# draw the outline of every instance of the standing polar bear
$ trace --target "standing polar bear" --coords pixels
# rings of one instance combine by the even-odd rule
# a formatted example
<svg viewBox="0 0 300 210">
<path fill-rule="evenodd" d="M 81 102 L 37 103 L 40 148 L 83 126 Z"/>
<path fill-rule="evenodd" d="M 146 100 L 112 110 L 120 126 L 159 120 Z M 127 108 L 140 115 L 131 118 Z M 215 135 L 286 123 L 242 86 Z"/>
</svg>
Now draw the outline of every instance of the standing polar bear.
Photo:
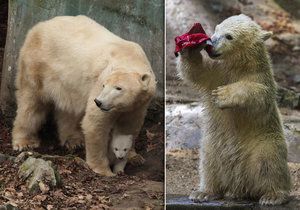
<svg viewBox="0 0 300 210">
<path fill-rule="evenodd" d="M 212 37 L 213 49 L 210 55 L 214 60 L 205 57 L 200 53 L 201 48 L 186 49 L 182 52 L 178 61 L 178 67 L 179 75 L 186 81 L 199 89 L 202 94 L 205 109 L 204 126 L 204 138 L 201 143 L 200 156 L 200 182 L 198 190 L 192 193 L 189 198 L 194 201 L 199 202 L 221 198 L 226 194 L 235 198 L 246 198 L 259 199 L 260 204 L 265 205 L 281 204 L 287 200 L 291 185 L 289 172 L 287 164 L 287 149 L 283 133 L 283 129 L 276 102 L 276 86 L 274 81 L 269 57 L 264 42 L 273 34 L 265 31 L 247 16 L 242 14 L 237 16 L 232 16 L 216 26 L 215 32 Z"/>
<path fill-rule="evenodd" d="M 46 116 L 50 104 L 54 104 L 59 136 L 61 144 L 71 148 L 81 145 L 85 142 L 87 163 L 94 171 L 102 175 L 109 176 L 114 175 L 109 166 L 108 153 L 108 144 L 111 131 L 116 129 L 125 135 L 138 135 L 144 120 L 148 106 L 155 93 L 156 86 L 155 77 L 145 53 L 138 44 L 121 39 L 91 19 L 85 16 L 61 16 L 38 24 L 29 31 L 19 55 L 19 69 L 16 80 L 17 113 L 12 134 L 13 138 L 12 143 L 15 150 L 38 147 L 40 143 L 38 132 Z M 137 155 L 133 149 L 130 156 Z"/>
</svg>

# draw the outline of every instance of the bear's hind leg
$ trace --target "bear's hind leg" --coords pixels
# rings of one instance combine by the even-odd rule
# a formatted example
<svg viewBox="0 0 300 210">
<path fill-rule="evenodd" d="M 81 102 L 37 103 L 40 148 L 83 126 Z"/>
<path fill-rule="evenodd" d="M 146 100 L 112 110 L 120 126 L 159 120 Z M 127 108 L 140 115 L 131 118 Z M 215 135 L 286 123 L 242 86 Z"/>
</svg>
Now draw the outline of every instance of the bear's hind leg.
<svg viewBox="0 0 300 210">
<path fill-rule="evenodd" d="M 273 192 L 267 193 L 262 196 L 259 201 L 259 204 L 264 205 L 279 205 L 284 203 L 288 201 L 289 197 L 289 196 L 288 192 L 280 191 L 276 191 L 278 192 Z"/>
<path fill-rule="evenodd" d="M 40 143 L 38 136 L 38 132 L 40 128 L 46 117 L 47 113 L 48 107 L 38 99 L 36 95 L 33 91 L 29 90 L 25 91 L 17 90 L 16 92 L 18 108 L 17 109 L 17 114 L 15 119 L 13 128 L 12 133 L 12 145 L 14 150 L 20 151 L 29 148 L 35 148 L 39 147 Z"/>
<path fill-rule="evenodd" d="M 253 187 L 253 197 L 257 192 L 256 197 L 259 193 L 260 197 L 259 202 L 262 205 L 279 205 L 284 203 L 288 201 L 289 197 L 289 192 L 291 185 L 290 180 L 290 176 L 287 164 L 287 152 L 285 144 L 284 139 L 278 139 L 273 141 L 273 145 L 269 143 L 273 140 L 270 140 L 262 142 L 260 146 L 256 148 L 255 152 L 252 157 L 254 161 L 252 162 L 253 168 L 257 167 L 257 170 L 252 170 L 252 174 L 248 177 L 252 177 L 255 184 Z M 266 139 L 270 139 L 270 137 L 266 137 Z M 274 138 L 274 134 L 272 137 Z"/>
<path fill-rule="evenodd" d="M 220 194 L 213 193 L 205 191 L 204 191 L 198 190 L 200 191 L 194 191 L 190 194 L 189 199 L 193 201 L 194 202 L 198 203 L 210 201 L 221 199 L 223 196 Z"/>
<path fill-rule="evenodd" d="M 84 145 L 84 136 L 82 130 L 80 126 L 81 116 L 77 116 L 73 114 L 59 110 L 56 113 L 56 119 L 58 128 L 58 132 L 61 146 L 65 146 L 66 148 L 71 150 Z"/>
<path fill-rule="evenodd" d="M 221 187 L 216 176 L 216 175 L 217 174 L 212 171 L 209 173 L 210 175 L 207 174 L 207 170 L 211 170 L 210 169 L 205 167 L 201 159 L 200 165 L 200 169 L 199 174 L 200 172 L 200 179 L 199 190 L 193 191 L 188 198 L 194 202 L 203 202 L 221 199 L 224 196 L 222 191 L 220 187 Z"/>
</svg>

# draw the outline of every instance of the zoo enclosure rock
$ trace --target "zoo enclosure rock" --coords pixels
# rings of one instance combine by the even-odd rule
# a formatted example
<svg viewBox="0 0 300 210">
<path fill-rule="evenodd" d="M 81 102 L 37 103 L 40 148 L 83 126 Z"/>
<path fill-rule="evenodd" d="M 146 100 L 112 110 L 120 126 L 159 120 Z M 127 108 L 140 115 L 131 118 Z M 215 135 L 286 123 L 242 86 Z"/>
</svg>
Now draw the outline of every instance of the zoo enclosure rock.
<svg viewBox="0 0 300 210">
<path fill-rule="evenodd" d="M 277 100 L 279 107 L 287 107 L 292 109 L 299 108 L 300 108 L 300 93 L 298 93 L 293 90 L 282 87 L 278 87 L 277 92 Z"/>
<path fill-rule="evenodd" d="M 49 188 L 57 186 L 60 182 L 60 178 L 58 173 L 54 168 L 51 161 L 46 161 L 40 158 L 28 157 L 25 162 L 23 162 L 21 166 L 19 168 L 19 177 L 28 182 L 27 185 L 30 192 L 39 192 L 37 191 L 45 192 L 49 191 Z"/>
<path fill-rule="evenodd" d="M 167 150 L 178 149 L 190 149 L 199 147 L 200 140 L 202 137 L 201 127 L 201 122 L 202 112 L 203 108 L 197 103 L 185 105 L 180 104 L 172 105 L 166 105 L 166 131 L 167 143 L 166 148 Z"/>
<path fill-rule="evenodd" d="M 26 1 L 18 0 L 9 0 L 8 26 L 1 84 L 0 95 L 0 107 L 3 113 L 8 117 L 13 118 L 15 113 L 14 82 L 15 76 L 17 69 L 17 61 L 19 50 L 25 38 L 27 31 L 34 25 L 39 22 L 61 15 L 86 15 L 94 19 L 99 23 L 103 25 L 111 31 L 125 39 L 139 43 L 143 48 L 150 62 L 158 81 L 157 95 L 158 99 L 162 99 L 164 94 L 164 25 L 164 0 L 140 1 L 132 1 L 128 0 L 120 1 L 102 0 L 104 1 L 82 0 L 68 0 L 64 1 L 58 0 L 49 1 L 43 0 L 30 0 Z"/>
<path fill-rule="evenodd" d="M 0 210 L 18 210 L 18 208 L 10 204 L 6 204 L 4 205 L 0 205 Z"/>
</svg>

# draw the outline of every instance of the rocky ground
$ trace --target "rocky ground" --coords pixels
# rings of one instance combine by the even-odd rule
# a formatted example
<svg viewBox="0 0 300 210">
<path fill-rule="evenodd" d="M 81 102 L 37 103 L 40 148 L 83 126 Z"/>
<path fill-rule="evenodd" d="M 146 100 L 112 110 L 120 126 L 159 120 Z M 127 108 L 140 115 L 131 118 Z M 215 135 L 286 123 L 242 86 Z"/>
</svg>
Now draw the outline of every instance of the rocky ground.
<svg viewBox="0 0 300 210">
<path fill-rule="evenodd" d="M 110 178 L 100 176 L 93 172 L 84 162 L 84 149 L 79 149 L 70 153 L 65 148 L 61 148 L 51 142 L 47 142 L 44 147 L 29 153 L 20 153 L 11 150 L 11 131 L 10 127 L 0 122 L 0 193 L 0 210 L 2 205 L 5 205 L 7 209 L 42 209 L 151 209 L 163 209 L 164 197 L 164 121 L 163 123 L 164 116 L 163 107 L 160 102 L 150 108 L 145 124 L 137 141 L 136 150 L 147 160 L 143 166 L 135 166 L 128 164 L 125 170 L 126 175 L 122 175 Z"/>
</svg>

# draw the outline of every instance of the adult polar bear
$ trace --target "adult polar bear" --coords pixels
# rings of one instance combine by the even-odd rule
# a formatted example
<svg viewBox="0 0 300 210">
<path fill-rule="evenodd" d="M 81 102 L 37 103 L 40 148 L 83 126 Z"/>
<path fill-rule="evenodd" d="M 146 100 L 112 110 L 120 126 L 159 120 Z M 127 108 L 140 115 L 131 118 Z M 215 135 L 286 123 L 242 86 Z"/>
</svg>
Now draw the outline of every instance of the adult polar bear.
<svg viewBox="0 0 300 210">
<path fill-rule="evenodd" d="M 212 38 L 213 48 L 211 55 L 215 60 L 203 57 L 200 52 L 201 48 L 195 49 L 189 49 L 181 53 L 178 64 L 179 73 L 183 79 L 198 88 L 202 94 L 206 113 L 203 119 L 205 125 L 204 138 L 201 143 L 200 160 L 200 187 L 190 195 L 191 199 L 198 202 L 220 198 L 226 194 L 236 198 L 248 198 L 259 199 L 260 204 L 267 205 L 281 204 L 287 200 L 290 188 L 290 177 L 287 164 L 287 150 L 284 138 L 282 124 L 280 119 L 276 102 L 276 86 L 274 81 L 269 57 L 264 42 L 272 33 L 264 31 L 253 21 L 245 15 L 231 16 L 218 25 Z"/>
<path fill-rule="evenodd" d="M 121 39 L 91 19 L 85 16 L 61 16 L 37 24 L 28 33 L 19 55 L 19 69 L 16 80 L 16 96 L 18 108 L 13 130 L 13 149 L 18 150 L 38 147 L 40 143 L 37 133 L 45 119 L 49 104 L 55 104 L 56 117 L 61 144 L 71 148 L 80 145 L 85 141 L 87 163 L 94 171 L 102 175 L 109 176 L 115 175 L 110 170 L 107 154 L 110 132 L 114 129 L 121 133 L 130 135 L 137 136 L 144 121 L 148 106 L 155 93 L 156 84 L 155 77 L 145 53 L 138 44 Z M 131 151 L 131 156 L 136 155 L 135 151 Z M 80 122 L 83 130 L 83 134 L 80 128 Z"/>
</svg>

